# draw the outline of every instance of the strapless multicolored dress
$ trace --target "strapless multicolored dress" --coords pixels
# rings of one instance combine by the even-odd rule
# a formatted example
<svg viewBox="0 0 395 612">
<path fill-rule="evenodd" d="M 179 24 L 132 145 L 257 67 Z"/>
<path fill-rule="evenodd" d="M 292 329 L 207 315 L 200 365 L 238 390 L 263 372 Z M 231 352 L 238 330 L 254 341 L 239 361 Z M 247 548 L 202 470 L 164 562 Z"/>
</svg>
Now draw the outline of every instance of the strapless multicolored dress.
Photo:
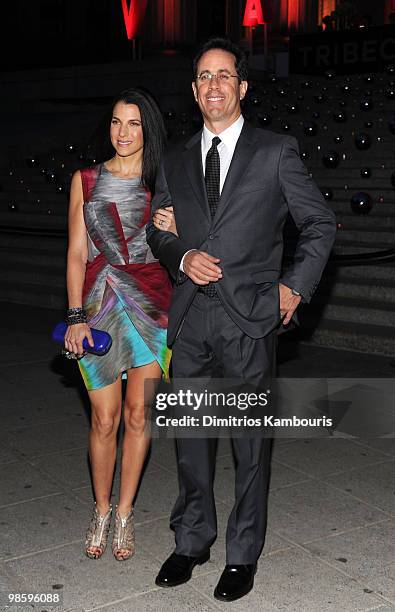
<svg viewBox="0 0 395 612">
<path fill-rule="evenodd" d="M 153 256 L 146 242 L 145 226 L 150 216 L 150 192 L 140 184 L 140 178 L 124 179 L 115 176 L 102 164 L 81 171 L 84 200 L 83 210 L 88 237 L 88 260 L 83 291 L 83 305 L 86 311 L 90 327 L 107 331 L 112 337 L 112 345 L 107 355 L 99 356 L 88 353 L 78 362 L 83 379 L 88 390 L 98 389 L 113 383 L 120 374 L 131 368 L 141 366 L 156 360 L 167 378 L 171 352 L 167 347 L 166 338 L 167 318 L 171 294 L 171 283 L 166 271 Z"/>
</svg>

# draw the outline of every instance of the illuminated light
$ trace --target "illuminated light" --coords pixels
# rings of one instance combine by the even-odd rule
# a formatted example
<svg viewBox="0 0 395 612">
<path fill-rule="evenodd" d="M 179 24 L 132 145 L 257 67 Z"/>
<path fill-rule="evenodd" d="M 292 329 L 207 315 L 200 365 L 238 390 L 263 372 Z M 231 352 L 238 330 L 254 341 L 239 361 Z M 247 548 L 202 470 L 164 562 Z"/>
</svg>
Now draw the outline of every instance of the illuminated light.
<svg viewBox="0 0 395 612">
<path fill-rule="evenodd" d="M 332 12 L 336 10 L 336 0 L 319 0 L 318 5 L 318 9 L 317 13 L 318 17 L 318 25 L 322 25 L 322 18 L 326 16 L 331 14 Z"/>
<path fill-rule="evenodd" d="M 262 8 L 260 0 L 247 0 L 244 15 L 243 22 L 243 26 L 252 26 L 263 25 L 265 22 L 263 16 Z"/>
<path fill-rule="evenodd" d="M 298 29 L 300 22 L 300 13 L 299 0 L 288 0 L 288 29 L 293 30 Z"/>
<path fill-rule="evenodd" d="M 135 37 L 142 23 L 145 13 L 147 4 L 147 0 L 130 0 L 129 9 L 127 5 L 127 0 L 121 0 L 124 20 L 127 36 L 128 39 L 131 40 Z"/>
</svg>

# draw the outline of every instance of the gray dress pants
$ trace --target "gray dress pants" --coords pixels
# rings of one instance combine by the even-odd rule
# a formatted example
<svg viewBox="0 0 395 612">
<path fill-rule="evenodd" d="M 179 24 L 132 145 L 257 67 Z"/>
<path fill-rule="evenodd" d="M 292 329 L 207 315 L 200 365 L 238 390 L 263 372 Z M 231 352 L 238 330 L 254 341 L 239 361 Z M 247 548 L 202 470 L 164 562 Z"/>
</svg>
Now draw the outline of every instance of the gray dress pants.
<svg viewBox="0 0 395 612">
<path fill-rule="evenodd" d="M 217 296 L 212 298 L 198 292 L 187 313 L 180 332 L 173 346 L 172 361 L 172 377 L 177 378 L 202 377 L 247 379 L 257 381 L 274 375 L 277 337 L 275 332 L 263 338 L 255 339 L 246 336 L 232 320 Z M 271 439 L 261 437 L 241 438 L 233 437 L 232 444 L 236 469 L 234 488 L 235 503 L 228 519 L 226 535 L 226 564 L 251 564 L 257 561 L 264 544 L 266 525 Z M 171 514 L 170 525 L 175 532 L 176 554 L 198 556 L 207 550 L 215 540 L 217 533 L 217 522 L 213 488 L 217 438 L 180 438 L 176 439 L 177 447 L 180 492 Z"/>
</svg>

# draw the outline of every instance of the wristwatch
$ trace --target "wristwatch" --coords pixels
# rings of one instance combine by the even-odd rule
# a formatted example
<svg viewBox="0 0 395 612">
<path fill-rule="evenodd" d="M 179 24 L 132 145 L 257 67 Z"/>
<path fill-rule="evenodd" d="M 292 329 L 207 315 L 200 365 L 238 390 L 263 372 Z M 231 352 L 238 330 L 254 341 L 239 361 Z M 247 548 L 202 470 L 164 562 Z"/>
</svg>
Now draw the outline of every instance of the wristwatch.
<svg viewBox="0 0 395 612">
<path fill-rule="evenodd" d="M 296 291 L 295 289 L 291 289 L 293 295 L 297 296 L 301 296 L 300 292 Z"/>
</svg>

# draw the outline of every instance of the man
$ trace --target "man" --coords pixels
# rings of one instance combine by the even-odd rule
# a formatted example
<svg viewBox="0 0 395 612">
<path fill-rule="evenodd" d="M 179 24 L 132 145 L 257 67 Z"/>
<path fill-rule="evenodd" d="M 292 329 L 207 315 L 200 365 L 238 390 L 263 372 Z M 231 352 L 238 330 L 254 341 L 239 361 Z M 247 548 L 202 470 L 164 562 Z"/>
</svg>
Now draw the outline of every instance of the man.
<svg viewBox="0 0 395 612">
<path fill-rule="evenodd" d="M 251 127 L 242 117 L 240 103 L 248 91 L 246 61 L 240 49 L 228 40 L 216 38 L 209 41 L 201 48 L 194 61 L 193 93 L 204 118 L 204 127 L 182 149 L 167 154 L 159 174 L 152 206 L 156 223 L 165 230 L 168 226 L 164 207 L 173 206 L 178 235 L 156 229 L 151 222 L 147 228 L 147 240 L 154 254 L 169 270 L 175 281 L 169 317 L 168 344 L 173 347 L 172 365 L 174 378 L 211 377 L 243 378 L 256 381 L 273 374 L 278 325 L 288 325 L 300 301 L 309 301 L 319 281 L 334 241 L 335 231 L 334 217 L 299 159 L 296 139 Z M 228 521 L 226 537 L 226 565 L 214 592 L 216 598 L 225 601 L 237 600 L 252 589 L 258 558 L 264 545 L 270 448 L 269 440 L 245 437 L 232 439 L 236 463 L 235 503 Z M 180 493 L 171 515 L 171 527 L 175 531 L 176 549 L 163 565 L 156 579 L 158 586 L 174 586 L 190 580 L 193 567 L 208 560 L 210 547 L 216 536 L 216 519 L 213 485 L 216 439 L 177 438 Z M 293 266 L 280 278 L 283 247 L 282 229 L 289 211 L 300 233 Z"/>
</svg>

